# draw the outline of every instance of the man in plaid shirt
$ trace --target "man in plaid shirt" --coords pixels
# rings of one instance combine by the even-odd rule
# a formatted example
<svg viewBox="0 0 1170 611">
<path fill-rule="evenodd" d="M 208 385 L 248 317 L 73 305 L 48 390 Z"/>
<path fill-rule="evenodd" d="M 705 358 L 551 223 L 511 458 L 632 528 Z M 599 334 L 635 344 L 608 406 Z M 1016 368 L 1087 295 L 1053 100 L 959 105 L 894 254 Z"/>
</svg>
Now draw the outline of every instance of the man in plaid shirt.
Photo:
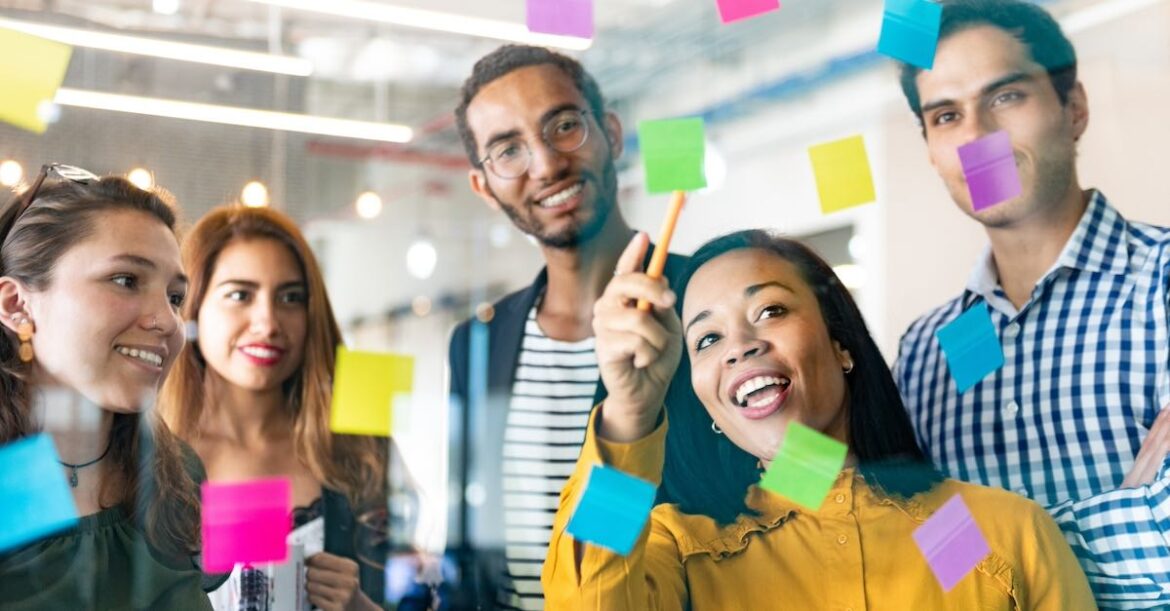
<svg viewBox="0 0 1170 611">
<path fill-rule="evenodd" d="M 1089 123 L 1087 96 L 1077 77 L 1075 51 L 1054 20 L 1042 9 L 1019 0 L 956 0 L 943 3 L 943 20 L 932 70 L 902 65 L 902 87 L 911 108 L 920 119 L 931 162 L 961 210 L 984 226 L 990 242 L 961 295 L 916 320 L 902 338 L 895 374 L 922 445 L 940 468 L 958 479 L 1015 490 L 1049 507 L 1077 554 L 1103 609 L 1170 608 L 1170 407 L 1170 324 L 1170 230 L 1125 220 L 1100 192 L 1080 187 L 1075 163 L 1077 143 Z M 935 334 L 973 306 L 987 309 L 1005 355 L 1004 365 L 960 394 Z M 1001 130 L 1008 134 L 1022 185 L 1021 195 L 980 210 L 974 209 L 956 148 Z"/>
</svg>

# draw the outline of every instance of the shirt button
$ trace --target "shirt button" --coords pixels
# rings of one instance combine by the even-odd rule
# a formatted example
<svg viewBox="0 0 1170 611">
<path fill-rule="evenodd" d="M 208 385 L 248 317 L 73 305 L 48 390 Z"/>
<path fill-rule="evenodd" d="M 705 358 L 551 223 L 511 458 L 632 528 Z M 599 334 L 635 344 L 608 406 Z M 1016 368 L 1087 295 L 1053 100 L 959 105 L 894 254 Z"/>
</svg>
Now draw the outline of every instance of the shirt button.
<svg viewBox="0 0 1170 611">
<path fill-rule="evenodd" d="M 844 544 L 848 541 L 848 537 L 843 534 L 838 536 L 837 541 L 838 543 L 843 545 Z"/>
<path fill-rule="evenodd" d="M 1010 323 L 1004 330 L 1003 334 L 1005 338 L 1012 339 L 1016 338 L 1019 334 L 1021 329 L 1019 323 Z"/>
<path fill-rule="evenodd" d="M 835 497 L 835 502 L 839 504 L 844 503 L 846 497 L 842 494 L 837 494 Z"/>
<path fill-rule="evenodd" d="M 1019 412 L 1019 407 L 1018 403 L 1014 401 L 1010 401 L 1004 408 L 1004 414 L 1009 417 L 1014 416 Z"/>
</svg>

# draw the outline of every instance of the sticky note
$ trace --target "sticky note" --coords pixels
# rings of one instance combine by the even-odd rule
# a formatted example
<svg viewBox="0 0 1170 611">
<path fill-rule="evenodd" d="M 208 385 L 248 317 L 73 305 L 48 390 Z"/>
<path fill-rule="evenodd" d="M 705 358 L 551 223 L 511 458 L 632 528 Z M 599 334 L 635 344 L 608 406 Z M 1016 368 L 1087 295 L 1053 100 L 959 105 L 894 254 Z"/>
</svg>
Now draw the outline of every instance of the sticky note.
<svg viewBox="0 0 1170 611">
<path fill-rule="evenodd" d="M 592 38 L 595 33 L 593 0 L 527 0 L 527 26 L 530 32 L 534 32 L 583 38 Z"/>
<path fill-rule="evenodd" d="M 336 358 L 331 413 L 331 430 L 336 433 L 387 436 L 391 435 L 393 403 L 395 395 L 409 393 L 413 384 L 413 357 L 402 355 L 383 353 L 351 351 L 339 346 Z"/>
<path fill-rule="evenodd" d="M 0 80 L 4 85 L 4 91 L 0 98 L 0 120 L 36 133 L 43 133 L 47 126 L 37 113 L 40 103 L 52 101 L 65 76 L 72 51 L 71 46 L 20 32 L 0 28 Z"/>
<path fill-rule="evenodd" d="M 964 392 L 1004 364 L 1004 355 L 986 304 L 982 302 L 972 307 L 936 333 L 938 339 L 959 392 Z"/>
<path fill-rule="evenodd" d="M 871 171 L 862 136 L 858 135 L 810 147 L 808 152 L 812 165 L 822 210 L 826 214 L 875 201 L 876 197 Z"/>
<path fill-rule="evenodd" d="M 725 24 L 757 16 L 764 13 L 780 9 L 780 0 L 716 0 L 721 20 Z"/>
<path fill-rule="evenodd" d="M 1000 130 L 959 147 L 958 151 L 964 174 L 966 178 L 974 212 L 979 211 L 1018 196 L 1023 192 L 1009 136 L 1006 131 Z"/>
<path fill-rule="evenodd" d="M 777 454 L 766 471 L 760 484 L 761 488 L 784 496 L 812 510 L 817 510 L 827 496 L 843 466 L 847 455 L 847 446 L 840 442 L 798 422 L 791 422 L 787 427 L 784 439 Z"/>
<path fill-rule="evenodd" d="M 935 512 L 930 518 L 914 531 L 913 537 L 939 582 L 945 591 L 949 591 L 983 559 L 990 553 L 990 549 L 979 528 L 960 495 L 956 494 Z"/>
<path fill-rule="evenodd" d="M 648 519 L 656 493 L 656 487 L 651 483 L 604 465 L 593 465 L 580 498 L 565 530 L 576 539 L 607 548 L 623 556 L 628 555 L 641 533 Z"/>
<path fill-rule="evenodd" d="M 42 434 L 20 439 L 0 446 L 0 510 L 0 553 L 74 526 L 77 521 L 77 511 L 53 442 L 47 434 Z"/>
<path fill-rule="evenodd" d="M 236 563 L 285 562 L 288 549 L 286 540 L 291 528 L 291 484 L 287 476 L 234 483 L 204 482 L 201 487 L 202 501 L 202 533 L 204 565 L 209 572 L 230 572 Z"/>
<path fill-rule="evenodd" d="M 878 48 L 878 52 L 893 58 L 928 70 L 932 68 L 939 35 L 941 20 L 941 5 L 927 0 L 886 0 Z"/>
<path fill-rule="evenodd" d="M 647 191 L 652 194 L 675 191 L 691 191 L 703 188 L 707 185 L 704 167 L 705 146 L 704 125 L 702 118 L 675 119 L 642 121 L 638 127 L 638 136 L 644 162 Z"/>
</svg>

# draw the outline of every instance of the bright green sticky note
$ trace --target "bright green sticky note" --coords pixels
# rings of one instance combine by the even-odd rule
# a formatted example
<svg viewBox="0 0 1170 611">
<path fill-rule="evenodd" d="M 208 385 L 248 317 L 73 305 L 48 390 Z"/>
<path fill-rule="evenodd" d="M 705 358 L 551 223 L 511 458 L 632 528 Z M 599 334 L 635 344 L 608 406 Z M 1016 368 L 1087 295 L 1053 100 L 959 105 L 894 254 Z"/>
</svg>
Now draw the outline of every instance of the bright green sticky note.
<svg viewBox="0 0 1170 611">
<path fill-rule="evenodd" d="M 840 140 L 813 146 L 808 149 L 821 202 L 822 211 L 827 214 L 877 200 L 871 171 L 862 136 L 858 135 Z"/>
<path fill-rule="evenodd" d="M 352 351 L 340 346 L 337 351 L 332 398 L 330 428 L 334 433 L 385 436 L 391 435 L 393 402 L 395 394 L 408 393 L 412 390 L 413 378 L 413 357 L 394 354 Z"/>
<path fill-rule="evenodd" d="M 641 121 L 638 127 L 639 145 L 641 149 L 645 168 L 647 192 L 658 193 L 677 191 L 693 191 L 707 186 L 704 168 L 705 141 L 703 120 L 699 118 Z"/>
<path fill-rule="evenodd" d="M 53 100 L 64 78 L 73 49 L 68 45 L 8 29 L 0 29 L 0 81 L 3 85 L 3 92 L 0 96 L 0 120 L 39 134 L 44 132 L 47 126 L 37 113 L 40 103 Z"/>
<path fill-rule="evenodd" d="M 796 422 L 790 422 L 777 456 L 773 459 L 760 484 L 761 488 L 784 496 L 814 511 L 820 507 L 843 467 L 847 452 L 846 445 L 813 429 Z"/>
</svg>

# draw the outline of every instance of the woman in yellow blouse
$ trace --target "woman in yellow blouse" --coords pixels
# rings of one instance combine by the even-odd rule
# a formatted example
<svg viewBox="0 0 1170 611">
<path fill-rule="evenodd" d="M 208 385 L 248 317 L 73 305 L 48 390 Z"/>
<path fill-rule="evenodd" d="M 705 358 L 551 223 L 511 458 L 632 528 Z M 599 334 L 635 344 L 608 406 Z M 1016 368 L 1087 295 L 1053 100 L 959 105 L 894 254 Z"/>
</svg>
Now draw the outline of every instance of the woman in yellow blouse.
<svg viewBox="0 0 1170 611">
<path fill-rule="evenodd" d="M 576 470 L 562 494 L 542 578 L 549 609 L 651 609 L 942 610 L 1075 610 L 1096 608 L 1086 579 L 1052 519 L 1034 502 L 1009 492 L 943 479 L 921 453 L 890 373 L 853 300 L 826 263 L 802 245 L 756 230 L 722 236 L 701 248 L 690 262 L 681 324 L 666 283 L 636 272 L 648 242 L 640 233 L 622 255 L 617 275 L 595 307 L 597 361 L 610 396 L 594 412 Z M 564 531 L 590 468 L 600 462 L 658 484 L 664 502 L 653 509 L 650 522 L 628 557 L 575 540 Z M 770 464 L 790 422 L 799 422 L 848 445 L 847 463 L 821 507 L 814 512 L 756 486 L 765 464 Z M 911 536 L 914 530 L 955 494 L 960 494 L 992 551 L 949 592 L 943 590 Z M 706 411 L 680 401 L 662 410 L 667 386 L 680 360 L 680 336 L 686 343 L 685 372 Z M 641 312 L 628 304 L 639 297 L 655 304 L 651 312 Z"/>
</svg>

